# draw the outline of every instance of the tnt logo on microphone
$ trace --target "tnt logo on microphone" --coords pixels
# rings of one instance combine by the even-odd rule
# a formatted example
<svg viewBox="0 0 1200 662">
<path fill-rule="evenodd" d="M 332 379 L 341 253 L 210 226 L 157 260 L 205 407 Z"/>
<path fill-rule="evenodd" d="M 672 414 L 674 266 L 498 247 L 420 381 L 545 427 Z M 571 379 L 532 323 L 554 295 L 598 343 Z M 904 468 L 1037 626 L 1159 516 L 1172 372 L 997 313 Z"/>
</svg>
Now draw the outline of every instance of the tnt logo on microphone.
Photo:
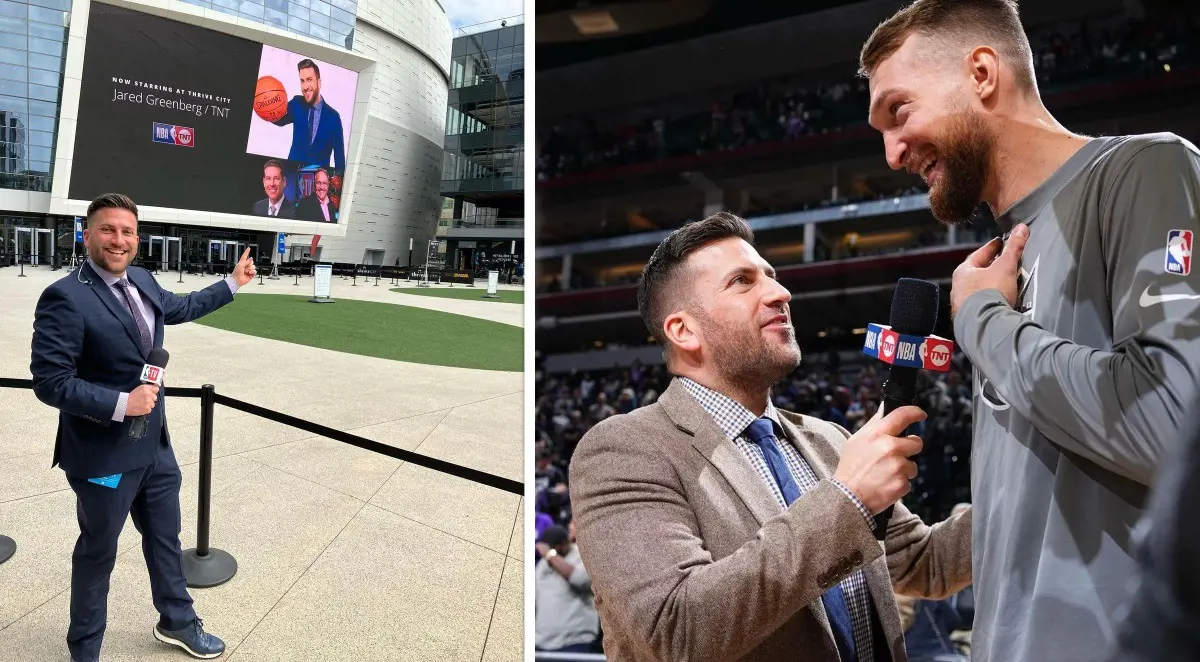
<svg viewBox="0 0 1200 662">
<path fill-rule="evenodd" d="M 890 362 L 896 352 L 898 344 L 898 336 L 897 332 L 886 329 L 880 332 L 880 352 L 883 357 Z"/>
<path fill-rule="evenodd" d="M 953 343 L 948 340 L 935 337 L 928 337 L 922 344 L 920 350 L 921 359 L 924 369 L 933 370 L 944 372 L 948 371 L 953 349 Z"/>
<path fill-rule="evenodd" d="M 159 367 L 146 364 L 143 368 L 142 374 L 140 380 L 144 383 L 150 383 L 158 385 L 162 384 L 163 370 Z"/>
<path fill-rule="evenodd" d="M 1193 243 L 1193 230 L 1169 230 L 1166 252 L 1165 269 L 1167 273 L 1185 276 L 1190 274 L 1191 259 Z"/>
</svg>

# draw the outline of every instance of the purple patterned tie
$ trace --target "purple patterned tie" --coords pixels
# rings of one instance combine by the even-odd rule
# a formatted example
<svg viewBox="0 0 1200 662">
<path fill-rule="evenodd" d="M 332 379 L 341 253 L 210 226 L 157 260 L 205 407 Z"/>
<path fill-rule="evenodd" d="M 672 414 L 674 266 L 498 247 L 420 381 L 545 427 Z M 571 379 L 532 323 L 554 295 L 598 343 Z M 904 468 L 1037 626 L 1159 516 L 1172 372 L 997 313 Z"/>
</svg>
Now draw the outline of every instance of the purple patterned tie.
<svg viewBox="0 0 1200 662">
<path fill-rule="evenodd" d="M 126 306 L 133 317 L 139 334 L 144 351 L 149 352 L 152 347 L 152 337 L 143 316 L 138 310 L 133 301 L 130 291 L 131 284 L 125 278 L 117 281 L 116 285 L 122 293 Z"/>
</svg>

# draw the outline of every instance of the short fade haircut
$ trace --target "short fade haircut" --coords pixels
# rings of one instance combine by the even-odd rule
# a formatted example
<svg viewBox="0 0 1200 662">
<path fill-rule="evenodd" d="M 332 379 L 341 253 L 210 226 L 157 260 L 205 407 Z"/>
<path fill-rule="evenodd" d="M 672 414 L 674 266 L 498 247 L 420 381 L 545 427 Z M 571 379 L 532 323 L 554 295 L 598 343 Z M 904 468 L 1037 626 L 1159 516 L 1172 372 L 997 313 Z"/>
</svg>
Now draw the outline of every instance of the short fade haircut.
<svg viewBox="0 0 1200 662">
<path fill-rule="evenodd" d="M 667 316 L 677 304 L 683 267 L 690 254 L 713 242 L 729 238 L 740 238 L 751 244 L 755 243 L 753 232 L 746 220 L 727 212 L 721 212 L 701 220 L 687 224 L 673 232 L 658 246 L 642 271 L 637 293 L 638 307 L 647 330 L 665 349 L 668 345 L 662 335 L 662 328 Z"/>
<path fill-rule="evenodd" d="M 1018 87 L 1026 93 L 1036 90 L 1032 58 L 1032 50 L 1021 22 L 1017 0 L 916 0 L 876 27 L 861 49 L 859 75 L 868 79 L 881 63 L 896 52 L 910 35 L 918 34 L 944 41 L 947 48 L 968 36 L 989 37 L 1000 55 L 1010 63 Z"/>
<path fill-rule="evenodd" d="M 309 59 L 302 59 L 298 64 L 298 72 L 305 68 L 309 68 L 313 69 L 317 78 L 320 79 L 321 77 L 320 71 L 318 66 L 313 60 Z"/>
<path fill-rule="evenodd" d="M 90 229 L 92 219 L 97 212 L 104 209 L 109 208 L 123 209 L 129 211 L 138 219 L 138 210 L 136 205 L 131 198 L 125 195 L 117 193 L 105 193 L 96 198 L 90 203 L 86 213 L 87 224 Z"/>
</svg>

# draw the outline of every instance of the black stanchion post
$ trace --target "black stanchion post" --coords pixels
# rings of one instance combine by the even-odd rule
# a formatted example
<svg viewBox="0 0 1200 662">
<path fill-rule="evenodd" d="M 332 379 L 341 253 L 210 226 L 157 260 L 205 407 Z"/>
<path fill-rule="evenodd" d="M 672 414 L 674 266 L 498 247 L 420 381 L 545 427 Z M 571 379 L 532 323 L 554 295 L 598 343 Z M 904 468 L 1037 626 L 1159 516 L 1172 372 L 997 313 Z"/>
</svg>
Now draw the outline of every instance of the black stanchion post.
<svg viewBox="0 0 1200 662">
<path fill-rule="evenodd" d="M 263 285 L 263 273 L 261 272 L 258 273 L 260 280 L 260 285 Z"/>
<path fill-rule="evenodd" d="M 295 278 L 294 285 L 299 285 L 298 281 L 299 275 L 299 268 L 296 268 L 295 273 L 294 271 Z"/>
<path fill-rule="evenodd" d="M 0 565 L 13 556 L 16 549 L 16 545 L 12 538 L 6 536 L 0 535 Z"/>
<path fill-rule="evenodd" d="M 183 283 L 183 274 L 184 266 L 181 258 L 178 264 L 179 278 L 178 283 Z"/>
<path fill-rule="evenodd" d="M 237 562 L 229 553 L 209 547 L 209 532 L 211 497 L 213 418 L 215 406 L 215 387 L 209 383 L 201 387 L 201 407 L 198 516 L 197 535 L 197 547 L 183 552 L 183 563 L 188 587 L 213 587 L 227 582 L 237 572 Z"/>
</svg>

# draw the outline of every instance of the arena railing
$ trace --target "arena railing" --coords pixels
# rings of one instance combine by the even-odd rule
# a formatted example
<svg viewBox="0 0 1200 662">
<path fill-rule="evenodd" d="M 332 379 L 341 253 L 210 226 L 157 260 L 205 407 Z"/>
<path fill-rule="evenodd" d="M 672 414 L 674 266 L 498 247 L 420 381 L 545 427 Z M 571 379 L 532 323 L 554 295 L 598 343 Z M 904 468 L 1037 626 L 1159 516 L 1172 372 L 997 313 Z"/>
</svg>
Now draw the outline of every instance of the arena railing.
<svg viewBox="0 0 1200 662">
<path fill-rule="evenodd" d="M 198 515 L 196 547 L 184 551 L 185 576 L 190 587 L 210 587 L 225 583 L 236 573 L 237 563 L 231 553 L 210 546 L 211 486 L 213 458 L 213 419 L 216 406 L 220 405 L 369 451 L 520 496 L 524 496 L 524 486 L 521 482 L 399 448 L 217 393 L 214 385 L 206 384 L 199 388 L 167 387 L 165 395 L 169 397 L 198 398 L 201 406 Z M 32 379 L 0 378 L 0 388 L 33 389 Z M 11 538 L 0 536 L 0 564 L 15 553 L 16 545 Z"/>
</svg>

